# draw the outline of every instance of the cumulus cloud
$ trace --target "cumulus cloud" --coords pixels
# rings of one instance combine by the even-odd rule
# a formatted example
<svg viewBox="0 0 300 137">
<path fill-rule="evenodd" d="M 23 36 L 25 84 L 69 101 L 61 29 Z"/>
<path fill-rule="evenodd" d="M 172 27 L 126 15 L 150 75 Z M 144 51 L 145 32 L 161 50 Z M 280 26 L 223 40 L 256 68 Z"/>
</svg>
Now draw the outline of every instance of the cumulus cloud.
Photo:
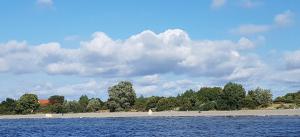
<svg viewBox="0 0 300 137">
<path fill-rule="evenodd" d="M 37 4 L 40 6 L 45 7 L 52 7 L 53 5 L 53 0 L 37 0 Z"/>
<path fill-rule="evenodd" d="M 214 8 L 219 8 L 225 5 L 226 4 L 226 0 L 212 0 L 211 7 Z"/>
<path fill-rule="evenodd" d="M 292 12 L 289 10 L 282 13 L 278 14 L 274 17 L 274 22 L 271 24 L 243 24 L 237 27 L 230 30 L 228 31 L 231 33 L 241 35 L 249 35 L 261 33 L 267 32 L 277 28 L 278 26 L 283 27 L 290 25 L 293 23 L 293 12 Z"/>
<path fill-rule="evenodd" d="M 159 81 L 158 74 L 164 74 L 169 73 L 186 75 L 196 77 L 202 76 L 209 77 L 224 77 L 231 76 L 235 71 L 237 67 L 240 70 L 259 67 L 257 59 L 241 53 L 255 47 L 255 43 L 244 37 L 237 41 L 225 40 L 191 40 L 185 31 L 178 29 L 173 29 L 157 34 L 151 31 L 147 30 L 123 40 L 114 40 L 102 32 L 97 32 L 93 34 L 91 40 L 82 41 L 80 48 L 70 49 L 62 48 L 59 43 L 53 42 L 37 45 L 29 45 L 25 42 L 10 41 L 1 45 L 0 55 L 1 59 L 1 71 L 9 72 L 17 74 L 22 73 L 44 72 L 50 75 L 67 75 L 117 77 L 122 76 L 126 77 L 135 76 L 145 76 L 143 81 L 153 83 Z"/>
</svg>

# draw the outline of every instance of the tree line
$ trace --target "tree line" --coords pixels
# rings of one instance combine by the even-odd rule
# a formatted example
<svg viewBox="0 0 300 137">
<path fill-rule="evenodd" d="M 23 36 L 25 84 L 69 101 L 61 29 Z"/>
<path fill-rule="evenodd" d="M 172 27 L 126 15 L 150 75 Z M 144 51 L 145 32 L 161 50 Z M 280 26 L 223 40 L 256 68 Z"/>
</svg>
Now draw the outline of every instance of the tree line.
<svg viewBox="0 0 300 137">
<path fill-rule="evenodd" d="M 170 110 L 185 111 L 192 110 L 190 111 L 228 110 L 253 109 L 257 109 L 269 107 L 273 103 L 282 104 L 293 104 L 295 108 L 300 106 L 300 91 L 293 93 L 289 93 L 282 97 L 278 97 L 274 100 L 272 100 L 272 95 L 271 90 L 259 88 L 254 89 L 247 92 L 241 84 L 229 82 L 223 88 L 219 87 L 204 87 L 196 91 L 190 89 L 174 97 L 162 97 L 158 96 L 144 97 L 143 96 L 137 97 L 135 91 L 131 82 L 126 81 L 122 81 L 117 84 L 108 88 L 108 93 L 109 97 L 107 101 L 103 101 L 99 98 L 89 98 L 85 95 L 82 95 L 78 100 L 69 101 L 65 100 L 64 96 L 56 95 L 49 97 L 47 105 L 39 104 L 38 96 L 34 94 L 24 94 L 17 100 L 8 98 L 0 103 L 0 114 L 21 114 L 44 113 L 70 113 L 95 112 L 109 110 L 110 112 L 125 111 L 147 111 L 150 109 L 153 111 L 165 111 Z M 278 108 L 292 108 L 289 106 L 278 106 Z"/>
</svg>

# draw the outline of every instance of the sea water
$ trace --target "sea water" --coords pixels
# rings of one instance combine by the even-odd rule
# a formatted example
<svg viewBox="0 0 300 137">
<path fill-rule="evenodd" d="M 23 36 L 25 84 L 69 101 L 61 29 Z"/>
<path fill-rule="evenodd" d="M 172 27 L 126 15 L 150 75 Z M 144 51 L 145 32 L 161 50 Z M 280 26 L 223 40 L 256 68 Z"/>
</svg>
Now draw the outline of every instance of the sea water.
<svg viewBox="0 0 300 137">
<path fill-rule="evenodd" d="M 272 116 L 268 117 L 143 117 L 121 118 L 82 118 L 60 119 L 22 119 L 0 120 L 0 137 L 59 137 L 86 137 L 109 136 L 155 136 L 159 137 L 164 136 L 180 136 L 184 137 L 193 136 L 197 137 L 202 136 L 208 137 L 212 136 L 219 137 L 225 136 L 236 137 L 257 137 L 261 136 L 292 137 L 300 137 L 300 117 L 294 116 Z"/>
</svg>

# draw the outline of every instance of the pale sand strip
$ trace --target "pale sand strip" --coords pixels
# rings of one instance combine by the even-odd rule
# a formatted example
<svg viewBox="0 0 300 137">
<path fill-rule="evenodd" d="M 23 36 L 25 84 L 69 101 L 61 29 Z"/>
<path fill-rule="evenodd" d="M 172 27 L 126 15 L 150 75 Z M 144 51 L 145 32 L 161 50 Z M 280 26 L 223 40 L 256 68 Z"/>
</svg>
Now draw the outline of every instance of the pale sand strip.
<svg viewBox="0 0 300 137">
<path fill-rule="evenodd" d="M 121 117 L 185 117 L 208 116 L 206 117 L 213 116 L 300 116 L 300 109 L 286 109 L 284 110 L 250 110 L 228 111 L 203 111 L 199 113 L 198 111 L 169 111 L 157 112 L 153 112 L 152 115 L 148 115 L 148 112 L 115 112 L 111 113 L 107 112 L 99 113 L 68 113 L 63 115 L 61 114 L 51 114 L 52 118 L 100 118 Z M 0 119 L 10 119 L 31 118 L 47 118 L 45 114 L 33 114 L 29 115 L 4 115 L 0 116 Z"/>
</svg>

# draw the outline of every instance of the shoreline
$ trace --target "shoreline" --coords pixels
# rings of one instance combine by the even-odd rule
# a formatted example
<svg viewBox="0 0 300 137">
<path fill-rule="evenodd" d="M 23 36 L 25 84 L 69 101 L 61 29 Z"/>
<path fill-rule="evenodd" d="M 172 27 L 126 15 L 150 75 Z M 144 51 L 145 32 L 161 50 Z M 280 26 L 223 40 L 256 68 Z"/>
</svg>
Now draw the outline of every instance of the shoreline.
<svg viewBox="0 0 300 137">
<path fill-rule="evenodd" d="M 0 115 L 0 120 L 5 119 L 33 119 L 50 118 L 48 119 L 55 118 L 116 118 L 137 117 L 209 117 L 222 116 L 226 117 L 247 116 L 300 116 L 300 109 L 283 109 L 281 110 L 246 110 L 224 111 L 200 111 L 202 112 L 196 111 L 171 111 L 153 112 L 152 115 L 149 115 L 148 112 L 110 112 L 88 113 L 66 113 L 62 115 L 63 114 L 39 114 L 19 115 Z"/>
</svg>

